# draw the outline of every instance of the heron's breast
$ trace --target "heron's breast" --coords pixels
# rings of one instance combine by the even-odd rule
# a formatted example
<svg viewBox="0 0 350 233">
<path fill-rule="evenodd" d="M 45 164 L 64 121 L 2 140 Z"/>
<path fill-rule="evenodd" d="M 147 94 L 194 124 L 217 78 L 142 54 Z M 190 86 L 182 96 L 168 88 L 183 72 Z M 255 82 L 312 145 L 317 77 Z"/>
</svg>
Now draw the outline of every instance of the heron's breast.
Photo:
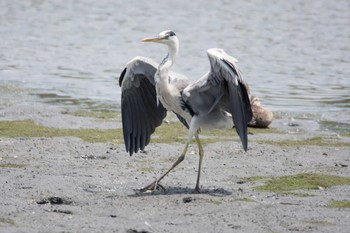
<svg viewBox="0 0 350 233">
<path fill-rule="evenodd" d="M 180 92 L 176 89 L 169 85 L 165 88 L 164 88 L 160 85 L 158 85 L 156 86 L 157 96 L 159 100 L 168 111 L 172 111 L 178 114 L 182 115 L 182 111 L 181 104 L 180 100 L 181 100 Z"/>
<path fill-rule="evenodd" d="M 174 96 L 169 93 L 165 92 L 158 92 L 157 95 L 159 100 L 168 111 L 173 111 L 177 112 L 180 105 L 179 106 L 179 101 L 177 97 Z"/>
</svg>

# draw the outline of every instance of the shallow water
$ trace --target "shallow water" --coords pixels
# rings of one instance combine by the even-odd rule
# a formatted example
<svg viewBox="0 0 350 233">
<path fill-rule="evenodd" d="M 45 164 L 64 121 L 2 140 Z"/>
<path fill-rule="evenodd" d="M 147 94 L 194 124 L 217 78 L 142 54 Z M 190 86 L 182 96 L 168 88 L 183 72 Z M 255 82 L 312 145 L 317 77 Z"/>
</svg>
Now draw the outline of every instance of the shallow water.
<svg viewBox="0 0 350 233">
<path fill-rule="evenodd" d="M 326 121 L 340 121 L 348 130 L 350 123 L 350 4 L 349 0 L 323 1 L 214 1 L 204 4 L 200 0 L 186 1 L 114 1 L 110 0 L 94 1 L 47 1 L 33 0 L 29 1 L 13 0 L 0 2 L 0 89 L 1 107 L 6 106 L 6 95 L 13 90 L 21 90 L 29 95 L 19 101 L 31 103 L 37 101 L 66 106 L 77 106 L 85 108 L 105 108 L 118 109 L 120 101 L 120 90 L 117 84 L 117 79 L 125 64 L 136 55 L 148 56 L 160 62 L 166 52 L 166 48 L 156 44 L 146 44 L 140 43 L 141 38 L 154 35 L 165 29 L 172 29 L 177 33 L 181 44 L 180 55 L 173 69 L 195 80 L 205 73 L 210 67 L 204 50 L 213 47 L 221 47 L 240 61 L 239 65 L 243 72 L 253 94 L 261 99 L 262 104 L 270 108 L 275 112 L 280 112 L 303 118 L 315 119 Z"/>
</svg>

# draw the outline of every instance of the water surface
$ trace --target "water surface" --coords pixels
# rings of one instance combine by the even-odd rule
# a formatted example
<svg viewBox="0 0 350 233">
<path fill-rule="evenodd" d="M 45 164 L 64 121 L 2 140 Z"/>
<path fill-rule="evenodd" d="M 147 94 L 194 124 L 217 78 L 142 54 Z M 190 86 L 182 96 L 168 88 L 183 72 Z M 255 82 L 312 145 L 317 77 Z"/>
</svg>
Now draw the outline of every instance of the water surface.
<svg viewBox="0 0 350 233">
<path fill-rule="evenodd" d="M 345 129 L 349 129 L 350 119 L 350 2 L 346 0 L 326 1 L 260 1 L 256 0 L 244 1 L 213 1 L 205 3 L 199 0 L 187 1 L 183 0 L 171 1 L 116 1 L 108 0 L 94 1 L 90 0 L 68 1 L 13 0 L 0 2 L 0 87 L 1 109 L 6 105 L 8 91 L 23 90 L 28 96 L 20 100 L 29 103 L 38 101 L 71 107 L 118 109 L 120 104 L 120 90 L 117 84 L 117 78 L 127 62 L 137 55 L 147 56 L 159 61 L 166 55 L 166 47 L 156 44 L 147 44 L 139 42 L 143 37 L 158 34 L 161 30 L 171 29 L 176 32 L 180 40 L 180 54 L 173 69 L 195 80 L 204 74 L 210 68 L 205 50 L 212 47 L 221 47 L 240 61 L 239 65 L 254 95 L 258 96 L 264 105 L 276 112 L 299 117 L 327 121 L 335 121 L 345 125 Z"/>
</svg>

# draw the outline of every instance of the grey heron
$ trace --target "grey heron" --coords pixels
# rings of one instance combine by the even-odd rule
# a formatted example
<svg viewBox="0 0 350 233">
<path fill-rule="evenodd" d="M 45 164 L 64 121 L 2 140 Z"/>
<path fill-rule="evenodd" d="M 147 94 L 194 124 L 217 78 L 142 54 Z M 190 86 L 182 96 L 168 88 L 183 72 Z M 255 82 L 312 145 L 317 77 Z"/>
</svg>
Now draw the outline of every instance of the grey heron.
<svg viewBox="0 0 350 233">
<path fill-rule="evenodd" d="M 194 136 L 199 150 L 199 164 L 195 191 L 200 192 L 199 184 L 204 151 L 198 136 L 200 129 L 223 128 L 235 128 L 241 140 L 245 152 L 248 144 L 247 133 L 247 125 L 252 117 L 252 112 L 249 97 L 249 89 L 237 65 L 237 60 L 229 55 L 222 49 L 208 49 L 207 53 L 210 64 L 210 71 L 193 83 L 183 76 L 169 70 L 174 63 L 179 51 L 179 39 L 173 31 L 163 31 L 157 36 L 143 39 L 142 42 L 154 42 L 166 45 L 169 52 L 159 65 L 149 58 L 137 57 L 131 60 L 121 74 L 119 82 L 122 91 L 121 104 L 123 133 L 126 150 L 130 155 L 144 149 L 150 142 L 150 137 L 156 127 L 160 126 L 168 111 L 174 112 L 178 118 L 189 130 L 186 142 L 182 153 L 170 168 L 155 181 L 141 190 L 143 191 L 154 190 L 159 186 L 159 182 L 184 159 L 190 142 Z"/>
</svg>

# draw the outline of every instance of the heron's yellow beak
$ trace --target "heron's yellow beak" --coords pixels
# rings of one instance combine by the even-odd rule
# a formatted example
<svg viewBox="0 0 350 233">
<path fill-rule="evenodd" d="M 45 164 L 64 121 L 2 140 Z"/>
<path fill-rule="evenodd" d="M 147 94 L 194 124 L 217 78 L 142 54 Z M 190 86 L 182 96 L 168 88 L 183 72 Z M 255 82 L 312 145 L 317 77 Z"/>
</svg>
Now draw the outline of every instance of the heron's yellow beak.
<svg viewBox="0 0 350 233">
<path fill-rule="evenodd" d="M 157 36 L 155 37 L 146 38 L 142 39 L 142 42 L 158 42 L 162 40 L 164 38 Z"/>
</svg>

